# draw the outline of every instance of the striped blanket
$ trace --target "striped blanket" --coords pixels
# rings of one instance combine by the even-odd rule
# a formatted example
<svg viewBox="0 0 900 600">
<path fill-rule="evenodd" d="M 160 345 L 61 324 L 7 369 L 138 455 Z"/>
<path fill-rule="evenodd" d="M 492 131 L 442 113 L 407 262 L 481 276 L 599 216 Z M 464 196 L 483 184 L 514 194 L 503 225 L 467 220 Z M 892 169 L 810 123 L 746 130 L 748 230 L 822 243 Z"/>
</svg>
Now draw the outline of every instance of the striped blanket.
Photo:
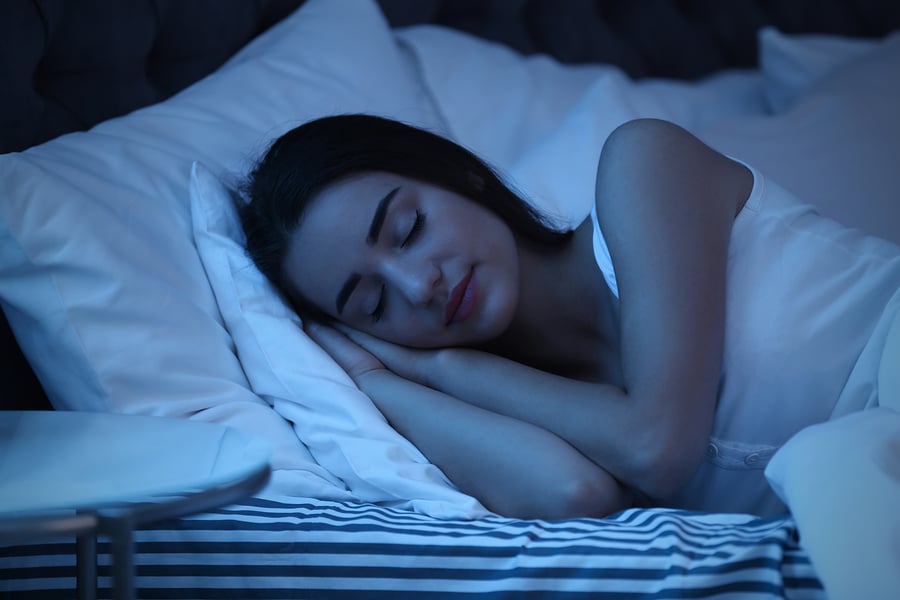
<svg viewBox="0 0 900 600">
<path fill-rule="evenodd" d="M 251 500 L 246 503 L 149 527 L 136 532 L 137 589 L 139 598 L 412 598 L 484 596 L 502 598 L 560 597 L 621 598 L 824 598 L 824 593 L 806 554 L 799 548 L 794 522 L 790 517 L 760 518 L 745 515 L 696 513 L 661 509 L 629 509 L 607 519 L 578 519 L 550 522 L 491 517 L 474 520 L 442 520 L 416 513 L 373 505 L 317 500 Z M 73 598 L 75 585 L 74 541 L 0 548 L 0 598 Z M 100 540 L 98 596 L 110 595 L 109 561 L 105 540 Z"/>
</svg>

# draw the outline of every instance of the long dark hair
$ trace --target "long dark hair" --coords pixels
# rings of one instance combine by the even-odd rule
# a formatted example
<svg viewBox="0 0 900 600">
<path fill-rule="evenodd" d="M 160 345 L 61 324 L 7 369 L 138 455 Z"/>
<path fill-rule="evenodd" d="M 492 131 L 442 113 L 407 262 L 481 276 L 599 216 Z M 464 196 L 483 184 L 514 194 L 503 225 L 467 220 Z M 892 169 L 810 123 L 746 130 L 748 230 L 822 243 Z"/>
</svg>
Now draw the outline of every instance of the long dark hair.
<svg viewBox="0 0 900 600">
<path fill-rule="evenodd" d="M 277 286 L 290 294 L 283 279 L 282 267 L 291 235 L 299 223 L 307 206 L 316 193 L 331 182 L 351 174 L 366 171 L 383 171 L 415 179 L 450 190 L 487 208 L 504 220 L 523 240 L 550 248 L 558 247 L 571 238 L 571 232 L 553 228 L 541 214 L 507 187 L 493 170 L 467 149 L 439 135 L 395 121 L 370 115 L 356 114 L 321 118 L 296 127 L 276 140 L 251 172 L 244 186 L 249 202 L 241 207 L 240 216 L 247 239 L 247 251 L 260 270 Z"/>
</svg>

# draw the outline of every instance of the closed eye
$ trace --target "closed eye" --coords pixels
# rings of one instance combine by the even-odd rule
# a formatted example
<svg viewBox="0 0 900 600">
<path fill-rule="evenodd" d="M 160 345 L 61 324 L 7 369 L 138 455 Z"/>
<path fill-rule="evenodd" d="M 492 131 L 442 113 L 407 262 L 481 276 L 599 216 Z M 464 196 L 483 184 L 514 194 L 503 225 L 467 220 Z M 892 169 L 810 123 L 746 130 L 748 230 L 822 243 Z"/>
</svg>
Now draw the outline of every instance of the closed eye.
<svg viewBox="0 0 900 600">
<path fill-rule="evenodd" d="M 417 239 L 424 227 L 426 215 L 418 210 L 416 210 L 416 216 L 413 224 L 408 234 L 401 244 L 401 248 L 405 248 Z"/>
<path fill-rule="evenodd" d="M 384 313 L 385 305 L 385 287 L 383 284 L 380 291 L 378 303 L 373 311 L 370 316 L 371 316 L 373 323 L 377 323 L 382 317 Z"/>
</svg>

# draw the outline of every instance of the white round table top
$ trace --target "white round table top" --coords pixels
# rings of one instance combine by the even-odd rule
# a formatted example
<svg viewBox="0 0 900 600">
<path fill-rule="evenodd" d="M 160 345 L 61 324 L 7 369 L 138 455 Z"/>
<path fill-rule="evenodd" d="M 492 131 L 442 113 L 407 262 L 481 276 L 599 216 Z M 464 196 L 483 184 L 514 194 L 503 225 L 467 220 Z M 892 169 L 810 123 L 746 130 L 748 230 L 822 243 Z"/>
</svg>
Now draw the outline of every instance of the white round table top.
<svg viewBox="0 0 900 600">
<path fill-rule="evenodd" d="M 240 481 L 268 468 L 269 449 L 263 440 L 237 430 L 214 424 L 180 419 L 87 412 L 55 411 L 0 411 L 0 517 L 18 517 L 58 510 L 93 509 L 204 490 Z"/>
</svg>

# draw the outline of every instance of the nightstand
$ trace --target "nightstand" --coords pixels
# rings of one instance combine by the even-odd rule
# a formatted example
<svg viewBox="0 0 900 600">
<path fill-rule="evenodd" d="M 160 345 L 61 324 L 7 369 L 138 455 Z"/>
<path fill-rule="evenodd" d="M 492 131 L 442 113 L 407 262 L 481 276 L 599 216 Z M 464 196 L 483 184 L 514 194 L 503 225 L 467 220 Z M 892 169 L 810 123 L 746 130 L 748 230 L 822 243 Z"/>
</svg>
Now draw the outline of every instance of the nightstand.
<svg viewBox="0 0 900 600">
<path fill-rule="evenodd" d="M 0 544 L 8 545 L 41 538 L 77 536 L 78 598 L 92 598 L 96 595 L 97 536 L 106 536 L 111 544 L 113 597 L 127 599 L 134 597 L 133 530 L 145 523 L 197 513 L 234 502 L 258 491 L 269 480 L 268 448 L 263 441 L 239 431 L 214 424 L 177 419 L 84 412 L 46 411 L 0 411 Z"/>
</svg>

